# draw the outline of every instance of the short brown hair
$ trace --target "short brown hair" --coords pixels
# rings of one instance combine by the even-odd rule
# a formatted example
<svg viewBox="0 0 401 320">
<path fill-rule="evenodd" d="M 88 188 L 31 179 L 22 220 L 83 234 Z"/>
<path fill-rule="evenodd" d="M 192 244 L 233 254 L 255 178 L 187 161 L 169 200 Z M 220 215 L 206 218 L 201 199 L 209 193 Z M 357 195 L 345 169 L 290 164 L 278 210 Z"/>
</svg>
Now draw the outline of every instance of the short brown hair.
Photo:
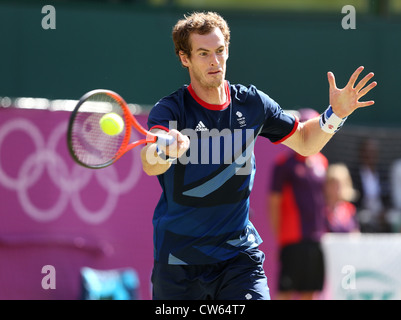
<svg viewBox="0 0 401 320">
<path fill-rule="evenodd" d="M 224 37 L 225 43 L 228 47 L 230 40 L 230 31 L 227 22 L 218 14 L 214 12 L 194 12 L 188 16 L 184 15 L 184 18 L 178 21 L 174 27 L 172 33 L 175 48 L 175 52 L 178 57 L 181 50 L 189 57 L 191 56 L 191 52 L 192 48 L 189 39 L 191 33 L 196 33 L 202 35 L 210 33 L 214 28 L 218 27 L 221 31 Z"/>
</svg>

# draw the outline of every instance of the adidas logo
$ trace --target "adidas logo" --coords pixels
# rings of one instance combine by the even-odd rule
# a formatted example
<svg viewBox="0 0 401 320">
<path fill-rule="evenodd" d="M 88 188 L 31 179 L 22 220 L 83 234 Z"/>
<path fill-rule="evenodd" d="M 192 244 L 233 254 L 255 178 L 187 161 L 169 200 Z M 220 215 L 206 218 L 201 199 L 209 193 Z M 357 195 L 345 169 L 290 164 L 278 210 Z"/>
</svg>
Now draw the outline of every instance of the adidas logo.
<svg viewBox="0 0 401 320">
<path fill-rule="evenodd" d="M 207 131 L 208 129 L 201 120 L 200 122 L 199 120 L 199 122 L 195 129 L 196 132 L 201 131 Z"/>
</svg>

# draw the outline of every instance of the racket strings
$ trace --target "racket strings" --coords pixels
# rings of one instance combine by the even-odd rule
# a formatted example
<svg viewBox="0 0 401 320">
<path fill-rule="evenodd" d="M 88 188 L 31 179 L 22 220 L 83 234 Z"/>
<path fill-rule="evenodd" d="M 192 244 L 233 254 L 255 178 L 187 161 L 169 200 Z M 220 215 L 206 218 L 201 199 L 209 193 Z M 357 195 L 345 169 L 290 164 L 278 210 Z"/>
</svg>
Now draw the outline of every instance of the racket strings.
<svg viewBox="0 0 401 320">
<path fill-rule="evenodd" d="M 112 136 L 104 133 L 100 125 L 100 120 L 106 113 L 115 112 L 124 118 L 123 112 L 118 102 L 105 93 L 99 93 L 91 96 L 81 104 L 76 113 L 72 129 L 71 137 L 73 150 L 76 157 L 80 162 L 93 167 L 97 166 L 101 167 L 113 161 L 118 156 L 118 152 L 127 136 L 126 131 L 126 126 L 120 134 Z"/>
</svg>

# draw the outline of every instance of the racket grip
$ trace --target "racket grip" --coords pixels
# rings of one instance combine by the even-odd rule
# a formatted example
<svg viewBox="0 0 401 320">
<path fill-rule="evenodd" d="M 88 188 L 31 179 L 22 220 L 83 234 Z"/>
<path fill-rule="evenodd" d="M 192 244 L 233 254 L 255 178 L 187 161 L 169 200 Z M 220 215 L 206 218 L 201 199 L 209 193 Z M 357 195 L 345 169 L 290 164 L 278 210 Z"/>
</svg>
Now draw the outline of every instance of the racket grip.
<svg viewBox="0 0 401 320">
<path fill-rule="evenodd" d="M 157 135 L 157 142 L 156 140 L 157 145 L 162 146 L 167 146 L 174 142 L 175 140 L 175 138 L 169 135 L 161 134 L 162 135 Z"/>
</svg>

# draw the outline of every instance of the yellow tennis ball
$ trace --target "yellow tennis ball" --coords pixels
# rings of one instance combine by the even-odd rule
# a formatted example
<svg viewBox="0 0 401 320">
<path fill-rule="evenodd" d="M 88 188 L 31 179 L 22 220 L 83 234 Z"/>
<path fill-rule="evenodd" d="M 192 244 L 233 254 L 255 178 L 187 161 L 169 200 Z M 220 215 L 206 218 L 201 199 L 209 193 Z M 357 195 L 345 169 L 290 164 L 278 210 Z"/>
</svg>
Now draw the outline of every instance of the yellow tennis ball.
<svg viewBox="0 0 401 320">
<path fill-rule="evenodd" d="M 113 112 L 105 114 L 100 120 L 99 123 L 102 130 L 105 134 L 112 136 L 120 134 L 123 131 L 124 127 L 124 121 L 122 117 L 116 113 Z"/>
</svg>

